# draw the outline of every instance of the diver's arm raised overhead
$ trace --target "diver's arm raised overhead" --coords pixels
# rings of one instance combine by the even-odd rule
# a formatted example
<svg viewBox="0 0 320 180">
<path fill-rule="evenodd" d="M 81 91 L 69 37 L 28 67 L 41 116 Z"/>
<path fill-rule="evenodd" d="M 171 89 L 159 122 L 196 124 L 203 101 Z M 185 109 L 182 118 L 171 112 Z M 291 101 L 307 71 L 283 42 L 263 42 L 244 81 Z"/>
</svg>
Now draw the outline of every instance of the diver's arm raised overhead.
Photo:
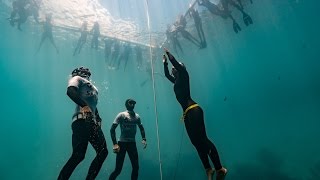
<svg viewBox="0 0 320 180">
<path fill-rule="evenodd" d="M 170 74 L 168 68 L 168 64 L 167 59 L 165 55 L 163 55 L 163 57 L 164 71 L 165 75 L 167 78 L 169 80 L 173 83 L 175 83 L 175 78 L 171 75 Z"/>
<path fill-rule="evenodd" d="M 165 50 L 166 54 L 167 54 L 170 61 L 174 67 L 175 68 L 179 71 L 185 71 L 185 69 L 183 65 L 181 64 L 183 63 L 179 63 L 171 53 L 166 49 Z"/>
</svg>

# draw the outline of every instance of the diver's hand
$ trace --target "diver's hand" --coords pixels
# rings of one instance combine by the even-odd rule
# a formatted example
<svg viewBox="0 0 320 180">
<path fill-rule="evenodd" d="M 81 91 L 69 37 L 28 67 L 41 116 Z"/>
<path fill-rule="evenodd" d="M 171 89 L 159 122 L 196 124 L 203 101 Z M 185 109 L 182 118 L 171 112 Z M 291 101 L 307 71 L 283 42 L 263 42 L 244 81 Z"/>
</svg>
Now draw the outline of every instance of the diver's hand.
<svg viewBox="0 0 320 180">
<path fill-rule="evenodd" d="M 90 107 L 88 106 L 83 106 L 85 107 L 80 107 L 80 112 L 84 114 L 92 113 L 92 111 Z"/>
<path fill-rule="evenodd" d="M 163 61 L 164 65 L 168 65 L 167 58 L 164 53 L 163 56 Z"/>
<path fill-rule="evenodd" d="M 147 144 L 146 140 L 142 140 L 142 142 L 141 142 L 143 145 L 143 149 L 146 149 L 147 145 Z"/>
<path fill-rule="evenodd" d="M 168 54 L 169 52 L 170 51 L 166 48 L 164 48 L 165 53 Z"/>
<path fill-rule="evenodd" d="M 172 55 L 167 48 L 164 48 L 164 50 L 170 60 L 174 58 L 173 57 Z"/>
<path fill-rule="evenodd" d="M 113 151 L 114 153 L 118 153 L 120 150 L 120 146 L 118 144 L 114 144 L 116 145 L 113 145 Z"/>
</svg>

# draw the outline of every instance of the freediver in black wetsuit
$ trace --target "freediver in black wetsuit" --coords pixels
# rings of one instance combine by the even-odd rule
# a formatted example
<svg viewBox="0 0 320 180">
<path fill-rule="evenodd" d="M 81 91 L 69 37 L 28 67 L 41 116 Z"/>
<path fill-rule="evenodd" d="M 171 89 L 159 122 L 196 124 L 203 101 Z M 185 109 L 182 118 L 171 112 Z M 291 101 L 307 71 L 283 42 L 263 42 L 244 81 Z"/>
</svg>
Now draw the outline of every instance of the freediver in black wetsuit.
<svg viewBox="0 0 320 180">
<path fill-rule="evenodd" d="M 208 155 L 212 162 L 217 173 L 216 178 L 218 180 L 223 180 L 227 173 L 227 169 L 221 166 L 219 155 L 215 146 L 208 138 L 206 132 L 204 121 L 204 117 L 202 108 L 194 101 L 192 99 L 190 94 L 190 90 L 189 75 L 183 63 L 177 61 L 171 53 L 165 48 L 165 51 L 169 59 L 173 66 L 172 71 L 172 75 L 169 74 L 167 58 L 164 54 L 163 56 L 164 70 L 165 75 L 174 85 L 174 90 L 176 97 L 178 101 L 182 107 L 183 111 L 183 118 L 188 135 L 192 143 L 196 149 L 204 167 L 206 169 L 206 173 L 209 179 L 211 180 L 215 170 L 212 169 L 208 159 Z"/>
</svg>

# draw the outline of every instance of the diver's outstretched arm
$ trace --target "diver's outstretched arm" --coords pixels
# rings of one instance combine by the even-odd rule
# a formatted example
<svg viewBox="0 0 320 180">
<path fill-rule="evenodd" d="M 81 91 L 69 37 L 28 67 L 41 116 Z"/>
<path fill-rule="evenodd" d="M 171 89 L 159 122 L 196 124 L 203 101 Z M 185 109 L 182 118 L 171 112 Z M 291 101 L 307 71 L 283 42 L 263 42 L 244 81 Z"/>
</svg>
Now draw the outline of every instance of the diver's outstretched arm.
<svg viewBox="0 0 320 180">
<path fill-rule="evenodd" d="M 166 75 L 167 79 L 173 83 L 175 83 L 175 78 L 174 77 L 170 75 L 168 68 L 168 64 L 167 59 L 165 55 L 163 55 L 163 59 L 164 69 L 165 77 Z"/>
<path fill-rule="evenodd" d="M 167 55 L 168 55 L 169 59 L 172 64 L 178 71 L 182 71 L 186 69 L 175 59 L 175 58 L 166 48 L 165 51 Z"/>
</svg>

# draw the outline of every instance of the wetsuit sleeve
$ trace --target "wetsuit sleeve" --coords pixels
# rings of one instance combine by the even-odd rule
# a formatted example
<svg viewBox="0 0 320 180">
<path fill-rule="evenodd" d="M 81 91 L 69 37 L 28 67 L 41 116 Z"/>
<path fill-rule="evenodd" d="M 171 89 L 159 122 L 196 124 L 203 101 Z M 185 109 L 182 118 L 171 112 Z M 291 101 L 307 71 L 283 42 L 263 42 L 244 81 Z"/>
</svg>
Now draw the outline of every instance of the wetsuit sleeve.
<svg viewBox="0 0 320 180">
<path fill-rule="evenodd" d="M 120 122 L 122 118 L 122 113 L 119 113 L 116 117 L 114 121 L 110 130 L 111 137 L 113 144 L 117 144 L 116 138 L 116 134 L 115 130 Z"/>
<path fill-rule="evenodd" d="M 118 124 L 113 123 L 110 130 L 111 138 L 114 145 L 117 144 L 116 138 L 116 134 L 115 130 L 118 125 Z"/>
<path fill-rule="evenodd" d="M 70 98 L 71 99 L 78 105 L 82 107 L 86 106 L 87 105 L 80 97 L 78 90 L 78 88 L 74 86 L 69 86 L 67 89 L 67 94 Z"/>
<path fill-rule="evenodd" d="M 145 132 L 144 128 L 141 122 L 140 117 L 138 121 L 138 126 L 140 130 L 142 139 L 146 141 Z"/>
<path fill-rule="evenodd" d="M 168 52 L 166 52 L 170 61 L 174 67 L 175 68 L 179 71 L 182 72 L 180 71 L 185 71 L 185 69 L 175 58 L 171 53 L 167 51 Z"/>
<path fill-rule="evenodd" d="M 168 68 L 168 63 L 164 63 L 164 71 L 165 75 L 169 81 L 170 80 L 173 84 L 175 82 L 174 77 L 170 75 Z"/>
</svg>

